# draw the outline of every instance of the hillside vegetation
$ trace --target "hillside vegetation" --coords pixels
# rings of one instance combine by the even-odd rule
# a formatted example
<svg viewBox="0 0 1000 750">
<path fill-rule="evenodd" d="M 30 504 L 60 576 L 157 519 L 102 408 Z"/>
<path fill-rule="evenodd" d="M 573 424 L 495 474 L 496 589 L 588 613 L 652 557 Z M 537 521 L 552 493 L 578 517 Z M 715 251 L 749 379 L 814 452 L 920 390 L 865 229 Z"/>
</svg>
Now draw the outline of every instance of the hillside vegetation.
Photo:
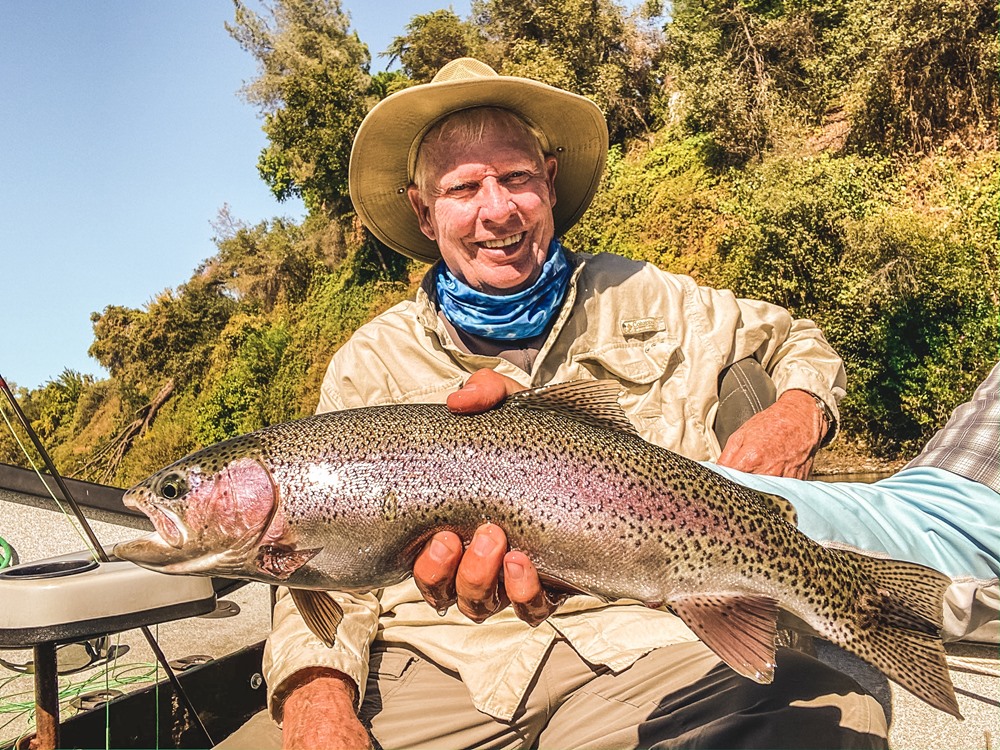
<svg viewBox="0 0 1000 750">
<path fill-rule="evenodd" d="M 400 88 L 429 80 L 447 60 L 471 53 L 506 74 L 528 75 L 590 96 L 606 111 L 613 136 L 606 175 L 592 208 L 565 239 L 574 250 L 622 253 L 748 296 L 773 301 L 818 322 L 846 361 L 849 378 L 841 441 L 864 454 L 890 459 L 911 454 L 971 391 L 998 356 L 998 302 L 997 12 L 994 0 L 677 0 L 666 10 L 654 1 L 629 10 L 611 0 L 478 0 L 469 19 L 446 10 L 415 16 L 387 52 L 402 66 L 400 72 L 370 74 L 371 56 L 336 0 L 276 0 L 264 17 L 237 3 L 229 33 L 259 64 L 259 75 L 241 94 L 260 109 L 269 143 L 258 159 L 259 174 L 279 199 L 300 195 L 310 214 L 301 225 L 279 218 L 250 227 L 223 208 L 215 225 L 217 250 L 177 289 L 167 289 L 140 310 L 111 304 L 93 317 L 92 354 L 111 374 L 99 380 L 69 370 L 40 389 L 18 392 L 24 409 L 66 475 L 125 486 L 201 445 L 312 412 L 328 358 L 364 321 L 413 292 L 424 268 L 386 249 L 362 228 L 352 212 L 345 177 L 352 135 L 372 104 Z M 8 430 L 0 430 L 0 462 L 23 465 L 26 460 Z"/>
</svg>

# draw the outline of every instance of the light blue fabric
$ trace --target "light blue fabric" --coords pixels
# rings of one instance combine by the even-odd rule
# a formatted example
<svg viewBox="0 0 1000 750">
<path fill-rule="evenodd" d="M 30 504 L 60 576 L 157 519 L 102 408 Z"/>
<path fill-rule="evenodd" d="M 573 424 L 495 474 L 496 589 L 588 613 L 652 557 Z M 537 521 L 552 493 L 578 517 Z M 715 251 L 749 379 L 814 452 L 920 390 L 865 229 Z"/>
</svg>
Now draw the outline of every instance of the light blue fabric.
<svg viewBox="0 0 1000 750">
<path fill-rule="evenodd" d="M 798 514 L 799 528 L 817 542 L 840 544 L 930 566 L 954 578 L 996 579 L 1000 573 L 1000 495 L 988 487 L 945 470 L 931 467 L 906 468 L 892 476 L 873 483 L 807 481 L 749 474 L 705 462 L 706 466 L 747 487 L 784 497 L 793 503 Z"/>
<path fill-rule="evenodd" d="M 539 277 L 531 287 L 510 295 L 492 295 L 482 293 L 470 287 L 454 276 L 442 261 L 435 268 L 435 282 L 438 304 L 445 316 L 454 326 L 473 334 L 495 340 L 521 340 L 534 337 L 542 333 L 562 304 L 572 271 L 559 240 L 553 239 Z"/>
</svg>

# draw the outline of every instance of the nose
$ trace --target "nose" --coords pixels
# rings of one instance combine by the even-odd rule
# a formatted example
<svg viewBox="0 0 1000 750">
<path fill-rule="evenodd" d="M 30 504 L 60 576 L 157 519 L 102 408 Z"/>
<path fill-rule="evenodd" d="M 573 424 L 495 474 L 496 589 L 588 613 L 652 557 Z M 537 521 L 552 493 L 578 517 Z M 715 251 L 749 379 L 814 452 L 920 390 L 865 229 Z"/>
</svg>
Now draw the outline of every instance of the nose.
<svg viewBox="0 0 1000 750">
<path fill-rule="evenodd" d="M 516 210 L 516 204 L 512 201 L 510 191 L 505 187 L 495 177 L 489 177 L 482 181 L 480 189 L 480 207 L 479 214 L 482 221 L 494 223 L 504 223 Z"/>
</svg>

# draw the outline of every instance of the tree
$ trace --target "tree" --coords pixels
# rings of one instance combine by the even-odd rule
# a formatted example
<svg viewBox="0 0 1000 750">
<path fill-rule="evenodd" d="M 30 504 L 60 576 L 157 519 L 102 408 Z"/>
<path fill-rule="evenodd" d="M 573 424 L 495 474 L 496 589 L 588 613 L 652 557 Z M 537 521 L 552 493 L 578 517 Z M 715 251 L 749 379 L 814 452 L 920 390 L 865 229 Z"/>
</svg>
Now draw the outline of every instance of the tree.
<svg viewBox="0 0 1000 750">
<path fill-rule="evenodd" d="M 607 117 L 612 142 L 622 142 L 627 137 L 643 134 L 654 124 L 650 104 L 660 92 L 660 82 L 657 76 L 662 45 L 659 32 L 640 14 L 629 14 L 613 0 L 476 0 L 473 4 L 474 22 L 482 28 L 486 41 L 482 48 L 483 58 L 502 74 L 529 77 L 591 97 L 602 109 Z"/>
<path fill-rule="evenodd" d="M 241 0 L 235 0 L 235 23 L 225 25 L 232 37 L 258 60 L 261 75 L 245 86 L 242 93 L 247 101 L 260 107 L 269 144 L 261 153 L 258 163 L 259 173 L 279 200 L 300 195 L 311 212 L 338 218 L 351 210 L 347 184 L 349 156 L 355 132 L 371 104 L 372 79 L 369 74 L 370 58 L 367 46 L 349 28 L 349 19 L 338 0 L 275 0 L 268 20 L 248 9 Z"/>
<path fill-rule="evenodd" d="M 398 59 L 405 74 L 416 83 L 427 83 L 449 61 L 465 56 L 478 57 L 484 42 L 482 35 L 474 24 L 461 20 L 452 10 L 438 10 L 427 14 L 416 14 L 408 24 L 404 35 L 396 37 L 386 52 L 391 62 Z"/>
</svg>

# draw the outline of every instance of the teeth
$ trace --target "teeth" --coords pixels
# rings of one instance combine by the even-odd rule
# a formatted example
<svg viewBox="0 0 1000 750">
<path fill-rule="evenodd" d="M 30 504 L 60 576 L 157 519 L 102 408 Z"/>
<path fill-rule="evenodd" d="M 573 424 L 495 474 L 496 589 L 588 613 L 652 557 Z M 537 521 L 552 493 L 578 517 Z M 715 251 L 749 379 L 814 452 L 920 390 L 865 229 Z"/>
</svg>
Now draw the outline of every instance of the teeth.
<svg viewBox="0 0 1000 750">
<path fill-rule="evenodd" d="M 489 240 L 479 243 L 484 247 L 493 249 L 506 247 L 518 243 L 523 238 L 525 233 L 522 232 L 503 239 Z"/>
</svg>

